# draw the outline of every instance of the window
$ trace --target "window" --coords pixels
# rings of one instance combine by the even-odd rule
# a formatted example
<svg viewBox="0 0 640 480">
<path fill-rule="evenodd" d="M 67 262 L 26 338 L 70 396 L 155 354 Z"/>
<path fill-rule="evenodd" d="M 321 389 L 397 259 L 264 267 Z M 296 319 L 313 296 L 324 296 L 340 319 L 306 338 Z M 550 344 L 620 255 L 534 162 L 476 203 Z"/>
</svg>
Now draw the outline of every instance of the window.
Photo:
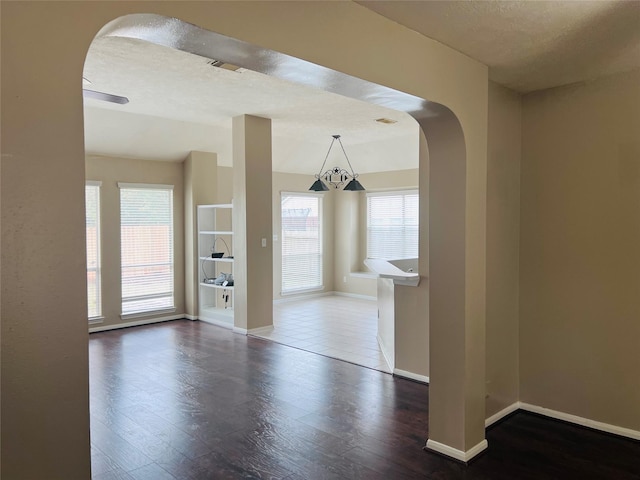
<svg viewBox="0 0 640 480">
<path fill-rule="evenodd" d="M 120 191 L 121 226 L 121 253 L 122 313 L 123 317 L 174 309 L 174 263 L 173 240 L 173 187 L 161 185 L 131 184 L 119 183 Z"/>
<path fill-rule="evenodd" d="M 288 194 L 283 193 L 281 199 L 282 235 L 282 293 L 289 293 L 322 288 L 322 250 L 321 197 L 308 194 Z"/>
<path fill-rule="evenodd" d="M 100 182 L 87 182 L 85 189 L 86 229 L 87 291 L 88 305 L 88 317 L 90 321 L 95 320 L 101 317 L 101 268 L 100 245 Z"/>
<path fill-rule="evenodd" d="M 416 190 L 399 192 L 373 193 L 367 194 L 367 258 L 391 259 L 412 258 L 418 258 L 418 240 L 419 218 L 418 212 L 419 196 Z"/>
</svg>

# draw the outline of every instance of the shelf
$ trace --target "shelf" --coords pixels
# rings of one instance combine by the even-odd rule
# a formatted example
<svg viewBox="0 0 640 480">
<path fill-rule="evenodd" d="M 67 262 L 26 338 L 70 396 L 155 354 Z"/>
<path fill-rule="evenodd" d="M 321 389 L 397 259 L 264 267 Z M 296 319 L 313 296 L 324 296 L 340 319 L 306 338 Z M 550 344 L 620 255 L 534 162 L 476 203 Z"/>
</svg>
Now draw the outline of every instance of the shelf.
<svg viewBox="0 0 640 480">
<path fill-rule="evenodd" d="M 212 235 L 233 235 L 233 232 L 229 231 L 199 231 L 199 234 Z"/>
<path fill-rule="evenodd" d="M 233 284 L 228 286 L 205 283 L 204 276 L 213 281 L 221 271 L 233 273 L 234 265 L 234 258 L 230 258 L 233 235 L 232 203 L 226 204 L 198 205 L 197 217 L 198 241 L 198 248 L 196 256 L 199 269 L 202 268 L 204 273 L 199 273 L 198 302 L 198 318 L 209 323 L 232 328 L 234 320 L 233 302 L 234 290 Z M 210 257 L 212 251 L 219 253 L 224 252 L 225 256 L 217 258 Z M 224 242 L 224 247 L 217 240 Z M 225 305 L 231 308 L 224 308 Z"/>
<path fill-rule="evenodd" d="M 234 259 L 225 257 L 219 258 L 215 258 L 208 256 L 206 257 L 200 257 L 199 256 L 200 260 L 217 262 L 228 263 L 233 263 Z"/>
<path fill-rule="evenodd" d="M 227 208 L 232 208 L 232 204 L 217 204 L 213 205 L 198 205 L 198 208 L 204 209 L 208 209 Z"/>
<path fill-rule="evenodd" d="M 200 282 L 200 286 L 212 288 L 217 289 L 222 289 L 233 290 L 234 287 L 232 286 L 225 286 Z"/>
</svg>

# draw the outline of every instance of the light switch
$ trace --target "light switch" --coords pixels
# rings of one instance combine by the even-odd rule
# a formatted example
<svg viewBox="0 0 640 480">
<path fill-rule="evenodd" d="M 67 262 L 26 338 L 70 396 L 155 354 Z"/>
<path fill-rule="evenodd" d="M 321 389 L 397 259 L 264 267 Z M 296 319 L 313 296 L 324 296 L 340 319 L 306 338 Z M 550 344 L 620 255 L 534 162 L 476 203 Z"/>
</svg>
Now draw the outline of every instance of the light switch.
<svg viewBox="0 0 640 480">
<path fill-rule="evenodd" d="M 261 245 L 264 249 L 267 245 L 267 240 L 266 238 L 262 238 L 261 241 Z"/>
</svg>

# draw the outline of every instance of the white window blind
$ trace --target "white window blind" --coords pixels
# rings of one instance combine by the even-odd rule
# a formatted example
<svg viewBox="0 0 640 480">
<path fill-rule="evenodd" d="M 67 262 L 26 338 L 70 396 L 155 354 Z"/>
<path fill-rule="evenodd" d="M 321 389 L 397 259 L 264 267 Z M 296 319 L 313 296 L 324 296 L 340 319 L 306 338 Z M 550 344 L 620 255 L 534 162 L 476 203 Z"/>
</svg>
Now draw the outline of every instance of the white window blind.
<svg viewBox="0 0 640 480">
<path fill-rule="evenodd" d="M 321 197 L 307 194 L 288 194 L 283 193 L 281 197 L 282 238 L 282 293 L 289 293 L 306 290 L 322 288 L 322 248 Z"/>
<path fill-rule="evenodd" d="M 367 258 L 391 259 L 412 258 L 418 258 L 418 239 L 419 219 L 418 212 L 419 196 L 416 190 L 399 192 L 373 193 L 367 194 Z"/>
<path fill-rule="evenodd" d="M 87 280 L 88 316 L 89 320 L 97 318 L 101 316 L 101 268 L 100 245 L 100 182 L 88 182 L 85 187 L 86 228 Z"/>
<path fill-rule="evenodd" d="M 173 186 L 124 184 L 120 183 L 121 239 L 122 316 L 135 315 L 170 309 L 174 309 L 174 266 L 173 231 Z"/>
</svg>

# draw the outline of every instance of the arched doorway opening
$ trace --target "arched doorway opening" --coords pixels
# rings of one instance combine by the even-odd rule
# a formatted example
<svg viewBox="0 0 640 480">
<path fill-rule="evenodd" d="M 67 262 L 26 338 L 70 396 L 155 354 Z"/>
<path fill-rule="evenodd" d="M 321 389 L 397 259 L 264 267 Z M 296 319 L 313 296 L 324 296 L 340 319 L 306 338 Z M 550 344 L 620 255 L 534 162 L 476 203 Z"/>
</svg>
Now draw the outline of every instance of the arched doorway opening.
<svg viewBox="0 0 640 480">
<path fill-rule="evenodd" d="M 484 365 L 477 362 L 460 362 L 465 356 L 465 339 L 467 324 L 467 226 L 467 166 L 464 134 L 457 116 L 447 107 L 406 93 L 347 75 L 328 68 L 218 34 L 175 19 L 155 15 L 137 14 L 119 18 L 105 26 L 98 34 L 131 37 L 186 51 L 270 75 L 409 113 L 418 122 L 424 135 L 420 150 L 420 188 L 429 195 L 421 195 L 419 271 L 428 278 L 409 300 L 415 306 L 413 320 L 396 326 L 396 351 L 428 352 L 421 360 L 427 362 L 431 387 L 430 410 L 433 414 L 428 447 L 464 461 L 486 448 L 482 420 L 484 405 L 470 392 L 484 383 Z M 460 415 L 446 416 L 447 406 L 454 397 L 474 411 L 475 424 L 471 435 Z M 455 357 L 467 371 L 460 376 L 468 382 L 453 381 L 444 362 Z M 450 448 L 452 444 L 463 445 L 460 449 Z M 484 338 L 484 330 L 475 332 Z"/>
</svg>

